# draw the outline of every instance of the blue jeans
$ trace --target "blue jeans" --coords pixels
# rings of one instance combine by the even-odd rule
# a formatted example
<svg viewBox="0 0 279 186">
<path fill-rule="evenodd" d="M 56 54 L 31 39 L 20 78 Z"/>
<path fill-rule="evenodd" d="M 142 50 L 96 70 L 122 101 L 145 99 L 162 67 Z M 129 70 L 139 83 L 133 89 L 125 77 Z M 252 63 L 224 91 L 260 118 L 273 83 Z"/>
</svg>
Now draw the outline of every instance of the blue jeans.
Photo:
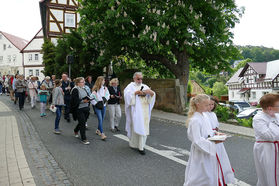
<svg viewBox="0 0 279 186">
<path fill-rule="evenodd" d="M 103 132 L 103 122 L 105 115 L 106 110 L 106 106 L 104 106 L 103 109 L 97 109 L 95 106 L 95 110 L 98 120 L 98 128 L 102 134 Z"/>
<path fill-rule="evenodd" d="M 59 128 L 59 124 L 62 112 L 62 106 L 60 105 L 55 105 L 56 109 L 57 108 L 56 112 L 55 125 L 55 130 L 58 130 Z"/>
<path fill-rule="evenodd" d="M 0 84 L 0 93 L 2 93 L 2 84 Z"/>
</svg>

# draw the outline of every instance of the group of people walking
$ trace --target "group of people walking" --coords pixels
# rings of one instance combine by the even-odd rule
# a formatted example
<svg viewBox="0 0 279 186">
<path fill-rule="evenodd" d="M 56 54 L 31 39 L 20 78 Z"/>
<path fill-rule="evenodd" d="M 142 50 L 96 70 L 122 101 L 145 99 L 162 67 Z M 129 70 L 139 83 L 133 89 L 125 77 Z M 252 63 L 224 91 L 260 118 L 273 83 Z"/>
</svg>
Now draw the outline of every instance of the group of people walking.
<svg viewBox="0 0 279 186">
<path fill-rule="evenodd" d="M 110 79 L 108 88 L 105 84 L 105 80 L 103 76 L 99 76 L 94 83 L 91 76 L 85 78 L 81 77 L 75 78 L 72 82 L 68 77 L 67 73 L 62 73 L 62 79 L 55 79 L 54 75 L 51 79 L 48 75 L 42 83 L 38 83 L 35 77 L 31 77 L 29 81 L 24 79 L 23 75 L 17 75 L 13 81 L 15 88 L 16 96 L 19 100 L 19 109 L 23 108 L 27 89 L 29 91 L 30 103 L 33 109 L 36 105 L 36 101 L 40 102 L 40 108 L 41 117 L 46 116 L 46 108 L 49 104 L 51 109 L 55 110 L 56 115 L 54 127 L 54 134 L 61 134 L 59 125 L 63 107 L 64 109 L 64 119 L 70 122 L 70 113 L 78 122 L 74 130 L 74 136 L 79 138 L 79 134 L 82 143 L 87 145 L 91 143 L 86 138 L 86 127 L 91 105 L 98 119 L 98 126 L 95 133 L 100 136 L 102 140 L 106 139 L 103 127 L 103 123 L 107 107 L 109 112 L 110 130 L 113 132 L 119 131 L 119 122 L 121 118 L 121 112 L 120 103 L 122 95 L 117 78 Z M 185 179 L 184 186 L 204 185 L 205 186 L 220 186 L 235 183 L 234 171 L 231 165 L 222 140 L 212 140 L 213 137 L 226 135 L 219 131 L 219 123 L 214 110 L 217 106 L 217 102 L 214 98 L 204 94 L 200 94 L 190 99 L 188 117 L 186 124 L 188 128 L 187 135 L 192 144 L 189 158 L 185 173 Z M 255 132 L 254 158 L 258 177 L 258 186 L 276 186 L 278 181 L 279 163 L 278 159 L 279 149 L 279 94 L 266 94 L 261 98 L 260 103 L 262 110 L 253 118 L 253 125 Z M 144 155 L 147 137 L 150 133 L 149 128 L 151 113 L 155 103 L 156 93 L 143 83 L 143 75 L 140 71 L 133 74 L 133 82 L 127 85 L 124 92 L 126 123 L 125 129 L 129 140 L 129 146 L 134 149 L 138 150 L 140 154 Z"/>
</svg>

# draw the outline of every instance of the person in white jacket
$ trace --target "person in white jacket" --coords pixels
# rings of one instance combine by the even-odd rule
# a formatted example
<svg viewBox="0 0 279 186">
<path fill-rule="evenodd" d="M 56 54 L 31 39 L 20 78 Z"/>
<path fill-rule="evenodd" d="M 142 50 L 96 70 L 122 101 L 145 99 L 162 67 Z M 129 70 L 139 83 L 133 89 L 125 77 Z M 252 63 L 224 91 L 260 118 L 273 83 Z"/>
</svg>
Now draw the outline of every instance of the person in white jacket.
<svg viewBox="0 0 279 186">
<path fill-rule="evenodd" d="M 220 185 L 232 184 L 235 183 L 234 171 L 231 166 L 226 150 L 223 143 L 218 143 L 220 144 L 216 144 L 216 149 L 217 151 L 216 158 L 218 157 L 217 162 L 218 160 L 218 183 L 220 183 Z M 216 109 L 217 103 L 216 104 L 217 101 L 212 97 L 210 97 L 209 105 L 209 109 L 208 111 L 203 113 L 203 114 L 208 122 L 209 122 L 212 129 L 214 131 L 215 135 L 224 135 L 224 134 L 219 132 L 219 123 L 216 115 L 213 111 Z"/>
<path fill-rule="evenodd" d="M 187 135 L 188 133 L 188 139 L 192 142 L 188 164 L 186 168 L 185 175 L 185 179 L 184 186 L 218 186 L 218 162 L 216 156 L 217 151 L 216 144 L 223 142 L 221 141 L 211 141 L 207 138 L 214 136 L 214 132 L 209 122 L 206 122 L 206 119 L 202 113 L 208 111 L 209 105 L 209 96 L 204 94 L 200 94 L 192 98 L 191 98 L 189 107 L 188 118 L 186 122 L 188 126 Z"/>
<path fill-rule="evenodd" d="M 110 95 L 108 89 L 103 85 L 105 84 L 105 80 L 103 76 L 99 76 L 96 81 L 92 89 L 92 93 L 90 97 L 92 98 L 92 100 L 91 102 L 94 106 L 95 112 L 97 116 L 98 120 L 98 129 L 96 130 L 96 134 L 102 137 L 100 138 L 103 140 L 105 140 L 107 138 L 103 130 L 103 123 L 106 111 L 107 100 L 108 101 L 110 97 Z"/>
<path fill-rule="evenodd" d="M 278 117 L 279 109 L 279 94 L 267 94 L 260 98 L 260 105 L 263 111 L 259 112 L 254 116 L 253 121 L 253 129 L 254 127 L 256 141 L 254 145 L 254 156 L 255 166 L 258 178 L 257 186 L 275 186 L 279 185 L 279 155 L 278 157 L 279 149 L 279 115 Z"/>
</svg>

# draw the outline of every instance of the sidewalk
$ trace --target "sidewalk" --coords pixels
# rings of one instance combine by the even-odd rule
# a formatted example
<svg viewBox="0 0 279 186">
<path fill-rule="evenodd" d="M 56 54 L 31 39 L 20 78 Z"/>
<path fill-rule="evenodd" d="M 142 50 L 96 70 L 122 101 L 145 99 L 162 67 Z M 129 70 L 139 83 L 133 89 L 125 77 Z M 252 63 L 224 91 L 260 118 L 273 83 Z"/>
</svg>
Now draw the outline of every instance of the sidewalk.
<svg viewBox="0 0 279 186">
<path fill-rule="evenodd" d="M 0 186 L 6 186 L 10 185 L 12 186 L 16 185 L 17 186 L 34 186 L 36 185 L 26 160 L 25 156 L 20 139 L 17 122 L 15 116 L 10 114 L 11 110 L 4 104 L 0 100 L 0 114 L 1 112 L 0 119 Z"/>
<path fill-rule="evenodd" d="M 187 117 L 187 116 L 182 115 L 174 113 L 165 112 L 160 110 L 153 109 L 151 114 L 153 119 L 157 119 L 160 120 L 165 121 L 176 124 L 180 124 L 185 125 Z M 254 139 L 254 130 L 251 128 L 233 125 L 232 124 L 220 123 L 220 129 L 221 131 L 234 134 L 239 135 L 250 137 L 253 137 Z M 121 105 L 122 111 L 125 112 L 124 105 Z"/>
<path fill-rule="evenodd" d="M 185 116 L 173 113 L 164 112 L 159 110 L 153 109 L 152 114 L 152 118 L 163 120 L 170 122 L 175 122 L 173 123 L 181 124 L 185 125 L 187 117 L 188 116 Z M 250 137 L 254 137 L 254 130 L 251 128 L 239 126 L 233 125 L 232 124 L 220 123 L 220 130 L 224 132 L 231 133 L 233 134 L 246 136 Z"/>
</svg>

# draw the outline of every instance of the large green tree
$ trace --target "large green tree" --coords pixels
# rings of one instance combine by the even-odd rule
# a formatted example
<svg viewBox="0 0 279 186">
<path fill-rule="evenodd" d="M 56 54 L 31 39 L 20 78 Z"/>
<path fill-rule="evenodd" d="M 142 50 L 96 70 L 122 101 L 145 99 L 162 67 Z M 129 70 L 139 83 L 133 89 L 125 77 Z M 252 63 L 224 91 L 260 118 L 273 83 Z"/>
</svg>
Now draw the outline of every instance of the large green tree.
<svg viewBox="0 0 279 186">
<path fill-rule="evenodd" d="M 186 101 L 186 95 L 190 64 L 194 68 L 207 71 L 215 74 L 221 70 L 229 68 L 228 61 L 235 58 L 239 51 L 232 44 L 233 35 L 231 30 L 239 20 L 242 10 L 237 7 L 234 0 L 216 0 L 202 1 L 168 0 L 164 1 L 144 0 L 139 1 L 133 0 L 80 0 L 81 6 L 79 12 L 81 16 L 80 27 L 84 38 L 87 43 L 98 50 L 100 54 L 97 60 L 107 62 L 116 56 L 123 55 L 128 55 L 132 57 L 141 57 L 150 66 L 159 64 L 165 67 L 179 80 L 185 91 L 184 97 Z"/>
</svg>

